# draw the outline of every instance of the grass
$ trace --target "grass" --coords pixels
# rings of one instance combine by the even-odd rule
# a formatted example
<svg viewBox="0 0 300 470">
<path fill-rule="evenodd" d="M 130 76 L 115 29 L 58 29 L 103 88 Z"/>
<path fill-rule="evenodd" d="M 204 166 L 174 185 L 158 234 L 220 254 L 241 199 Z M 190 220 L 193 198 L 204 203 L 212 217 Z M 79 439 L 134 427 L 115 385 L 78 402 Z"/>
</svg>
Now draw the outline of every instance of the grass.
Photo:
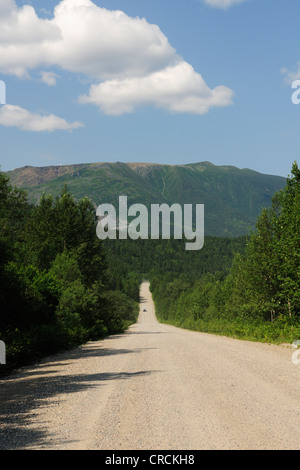
<svg viewBox="0 0 300 470">
<path fill-rule="evenodd" d="M 228 320 L 228 319 L 193 320 L 192 318 L 187 318 L 175 321 L 162 319 L 158 317 L 158 319 L 161 323 L 170 324 L 174 326 L 194 331 L 202 332 L 230 337 L 235 339 L 274 344 L 278 345 L 284 343 L 288 343 L 292 344 L 295 340 L 300 339 L 300 324 L 280 319 L 271 323 L 272 322 L 261 322 L 247 321 L 243 319 Z"/>
</svg>

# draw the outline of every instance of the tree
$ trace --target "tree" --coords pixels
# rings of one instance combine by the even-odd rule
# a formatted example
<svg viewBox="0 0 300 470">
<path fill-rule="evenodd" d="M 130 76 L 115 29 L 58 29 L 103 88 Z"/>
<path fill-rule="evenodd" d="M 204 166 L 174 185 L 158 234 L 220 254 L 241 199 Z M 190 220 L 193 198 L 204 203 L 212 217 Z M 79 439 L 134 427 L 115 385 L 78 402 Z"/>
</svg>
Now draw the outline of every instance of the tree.
<svg viewBox="0 0 300 470">
<path fill-rule="evenodd" d="M 252 317 L 257 316 L 266 320 L 274 321 L 280 315 L 289 317 L 300 316 L 300 172 L 295 162 L 292 168 L 292 176 L 288 177 L 286 187 L 274 195 L 271 209 L 263 209 L 256 226 L 256 231 L 252 234 L 246 247 L 245 254 L 233 267 L 234 273 L 234 279 L 231 302 L 242 314 Z"/>
</svg>

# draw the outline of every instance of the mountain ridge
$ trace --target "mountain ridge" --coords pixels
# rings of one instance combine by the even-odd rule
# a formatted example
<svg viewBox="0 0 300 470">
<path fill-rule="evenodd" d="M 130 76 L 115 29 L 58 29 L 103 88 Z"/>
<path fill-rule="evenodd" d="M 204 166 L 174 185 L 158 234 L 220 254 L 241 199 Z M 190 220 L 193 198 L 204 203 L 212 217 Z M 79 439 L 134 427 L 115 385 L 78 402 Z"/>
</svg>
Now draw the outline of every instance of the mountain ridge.
<svg viewBox="0 0 300 470">
<path fill-rule="evenodd" d="M 231 165 L 214 165 L 208 161 L 176 165 L 160 163 L 136 162 L 126 163 L 120 162 L 111 162 L 85 163 L 79 164 L 37 167 L 27 166 L 6 172 L 10 179 L 10 183 L 27 191 L 29 200 L 33 203 L 37 203 L 42 193 L 52 194 L 55 198 L 66 184 L 75 198 L 79 199 L 86 196 L 92 200 L 95 206 L 104 203 L 117 204 L 119 195 L 128 195 L 128 204 L 139 203 L 149 206 L 155 203 L 201 204 L 205 204 L 205 231 L 207 235 L 222 236 L 238 236 L 246 234 L 255 227 L 256 220 L 263 207 L 270 207 L 273 194 L 285 186 L 286 178 L 280 176 L 263 174 L 251 169 L 240 169 Z"/>
</svg>

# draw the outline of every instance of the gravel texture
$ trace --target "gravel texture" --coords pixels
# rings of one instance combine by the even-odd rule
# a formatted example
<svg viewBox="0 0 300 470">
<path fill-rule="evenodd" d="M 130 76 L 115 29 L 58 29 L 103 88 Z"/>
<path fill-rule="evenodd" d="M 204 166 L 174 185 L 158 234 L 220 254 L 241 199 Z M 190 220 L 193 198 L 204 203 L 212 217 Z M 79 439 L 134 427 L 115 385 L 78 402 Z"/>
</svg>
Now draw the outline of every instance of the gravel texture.
<svg viewBox="0 0 300 470">
<path fill-rule="evenodd" d="M 189 331 L 157 323 L 148 283 L 143 283 L 141 289 L 141 304 L 139 320 L 125 334 L 112 336 L 102 341 L 88 343 L 81 347 L 63 354 L 49 357 L 34 366 L 21 369 L 0 381 L 0 449 L 77 450 L 113 449 L 138 450 L 265 449 L 300 449 L 300 366 L 292 363 L 292 347 L 255 343 Z"/>
</svg>

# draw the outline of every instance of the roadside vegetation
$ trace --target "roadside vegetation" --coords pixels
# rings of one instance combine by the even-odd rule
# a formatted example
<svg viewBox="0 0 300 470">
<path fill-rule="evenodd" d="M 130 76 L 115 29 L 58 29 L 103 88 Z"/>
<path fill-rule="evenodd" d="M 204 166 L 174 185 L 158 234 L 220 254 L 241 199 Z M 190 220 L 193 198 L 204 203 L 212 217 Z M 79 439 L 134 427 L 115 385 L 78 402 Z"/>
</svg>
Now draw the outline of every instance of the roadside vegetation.
<svg viewBox="0 0 300 470">
<path fill-rule="evenodd" d="M 128 280 L 125 275 L 117 289 L 108 282 L 111 278 L 103 244 L 95 235 L 96 220 L 94 207 L 90 201 L 86 198 L 76 202 L 66 187 L 56 199 L 49 195 L 43 195 L 38 205 L 34 206 L 29 204 L 25 193 L 10 186 L 8 178 L 0 172 L 0 303 L 1 307 L 0 324 L 0 339 L 6 343 L 6 365 L 1 365 L 1 373 L 23 364 L 37 360 L 43 356 L 71 348 L 88 341 L 98 339 L 110 334 L 122 331 L 137 319 L 138 311 L 138 297 L 140 280 L 133 274 Z"/>
<path fill-rule="evenodd" d="M 194 330 L 231 336 L 244 339 L 277 343 L 292 342 L 300 338 L 300 171 L 296 163 L 292 167 L 292 175 L 288 178 L 285 188 L 274 195 L 271 208 L 263 210 L 257 222 L 255 231 L 249 235 L 244 250 L 236 253 L 229 271 L 224 277 L 224 270 L 217 272 L 210 272 L 190 281 L 168 273 L 151 276 L 151 287 L 159 320 L 167 323 Z"/>
</svg>

